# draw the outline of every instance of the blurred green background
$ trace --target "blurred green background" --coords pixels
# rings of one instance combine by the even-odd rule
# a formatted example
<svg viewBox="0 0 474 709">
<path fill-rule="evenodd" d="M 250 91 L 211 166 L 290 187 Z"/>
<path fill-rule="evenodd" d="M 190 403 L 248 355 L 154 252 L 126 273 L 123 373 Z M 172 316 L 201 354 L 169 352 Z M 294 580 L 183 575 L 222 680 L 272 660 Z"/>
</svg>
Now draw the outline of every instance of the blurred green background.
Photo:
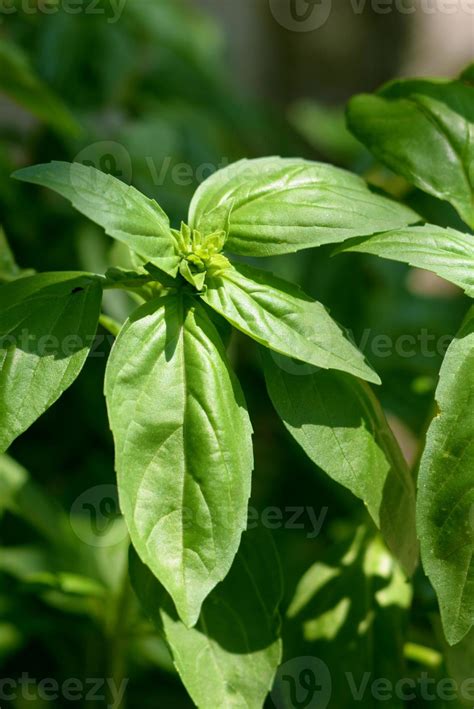
<svg viewBox="0 0 474 709">
<path fill-rule="evenodd" d="M 40 271 L 84 269 L 101 272 L 124 257 L 103 234 L 54 194 L 13 181 L 9 174 L 21 166 L 52 160 L 76 160 L 114 174 L 157 200 L 177 226 L 186 217 L 189 201 L 199 182 L 215 170 L 239 158 L 276 154 L 328 161 L 364 174 L 393 194 L 406 194 L 422 215 L 456 227 L 456 218 L 447 207 L 414 191 L 380 168 L 344 128 L 343 104 L 355 92 L 372 90 L 395 75 L 453 75 L 472 58 L 472 28 L 458 14 L 375 12 L 371 4 L 333 0 L 327 20 L 314 31 L 296 31 L 287 20 L 288 0 L 130 0 L 75 3 L 4 0 L 0 12 L 0 223 L 21 267 Z M 31 582 L 32 570 L 108 576 L 116 617 L 120 617 L 119 578 L 124 561 L 123 534 L 95 549 L 77 529 L 89 520 L 78 499 L 100 507 L 103 496 L 114 498 L 113 450 L 101 387 L 110 339 L 101 341 L 80 377 L 60 401 L 11 447 L 10 455 L 28 470 L 34 485 L 19 476 L 23 498 L 16 511 L 0 496 L 0 655 L 3 677 L 19 677 L 23 671 L 36 678 L 105 677 L 122 642 L 129 707 L 187 707 L 192 705 L 171 669 L 164 648 L 134 607 L 133 632 L 110 633 L 107 603 L 100 598 L 91 601 L 86 592 L 56 587 L 44 578 Z M 385 382 L 379 393 L 407 456 L 414 461 L 432 409 L 433 393 L 447 337 L 454 334 L 467 307 L 464 298 L 452 287 L 396 264 L 357 255 L 330 256 L 330 248 L 267 260 L 264 265 L 298 284 L 323 302 L 354 337 Z M 328 508 L 320 535 L 311 540 L 307 529 L 276 529 L 273 533 L 283 559 L 287 603 L 300 576 L 310 565 L 353 537 L 355 525 L 366 519 L 363 505 L 312 465 L 285 432 L 266 397 L 256 349 L 235 335 L 229 349 L 246 394 L 253 423 L 256 461 L 252 502 L 254 508 L 312 506 L 318 515 Z M 441 649 L 429 617 L 437 610 L 433 593 L 420 572 L 415 582 L 415 600 L 405 638 Z M 85 518 L 73 524 L 71 548 L 83 550 L 63 557 L 38 520 L 44 512 L 44 519 L 60 519 L 57 535 L 63 534 L 71 515 Z M 113 318 L 124 319 L 132 304 L 125 297 L 109 294 L 104 308 Z M 381 353 L 373 344 L 381 334 L 396 343 L 407 334 L 415 344 L 409 355 L 396 345 Z M 38 698 L 16 699 L 12 707 L 52 705 Z M 116 506 L 103 514 L 117 530 Z M 441 661 L 435 661 L 430 671 L 445 676 Z M 40 495 L 35 485 L 41 485 L 49 504 Z M 420 671 L 411 662 L 405 672 Z"/>
</svg>

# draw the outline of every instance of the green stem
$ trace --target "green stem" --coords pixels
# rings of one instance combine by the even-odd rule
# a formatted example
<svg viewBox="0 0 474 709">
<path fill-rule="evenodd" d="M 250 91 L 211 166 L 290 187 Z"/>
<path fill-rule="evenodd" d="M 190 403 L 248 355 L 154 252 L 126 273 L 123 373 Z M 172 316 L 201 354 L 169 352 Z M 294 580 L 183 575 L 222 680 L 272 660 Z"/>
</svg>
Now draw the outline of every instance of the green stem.
<svg viewBox="0 0 474 709">
<path fill-rule="evenodd" d="M 145 286 L 151 283 L 156 282 L 153 278 L 144 277 L 135 279 L 119 281 L 115 281 L 104 279 L 102 283 L 104 290 L 119 290 L 134 291 L 142 289 Z"/>
<path fill-rule="evenodd" d="M 108 679 L 112 681 L 116 695 L 111 694 L 108 705 L 114 709 L 125 709 L 126 704 L 124 682 L 128 682 L 126 675 L 126 654 L 128 637 L 130 597 L 130 585 L 128 573 L 128 566 L 126 563 L 118 594 L 114 600 L 107 632 L 108 654 Z"/>
<path fill-rule="evenodd" d="M 99 324 L 103 327 L 114 336 L 117 336 L 121 328 L 121 324 L 117 321 L 106 314 L 102 313 L 99 318 Z"/>
</svg>

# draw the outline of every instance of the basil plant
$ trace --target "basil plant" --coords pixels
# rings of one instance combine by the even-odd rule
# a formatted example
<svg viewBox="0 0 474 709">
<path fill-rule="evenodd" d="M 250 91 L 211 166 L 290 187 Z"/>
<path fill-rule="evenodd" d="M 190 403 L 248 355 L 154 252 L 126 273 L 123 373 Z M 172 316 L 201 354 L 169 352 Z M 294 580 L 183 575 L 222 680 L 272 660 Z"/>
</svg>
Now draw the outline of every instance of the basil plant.
<svg viewBox="0 0 474 709">
<path fill-rule="evenodd" d="M 4 452 L 76 379 L 88 356 L 99 321 L 117 334 L 107 365 L 104 390 L 114 442 L 120 504 L 133 546 L 129 571 L 139 599 L 164 634 L 184 683 L 197 706 L 262 706 L 281 659 L 278 607 L 282 592 L 275 552 L 268 537 L 245 534 L 253 464 L 252 428 L 242 390 L 227 354 L 229 325 L 258 343 L 268 394 L 288 430 L 315 464 L 361 499 L 405 576 L 413 574 L 418 558 L 414 480 L 371 386 L 381 383 L 378 376 L 326 308 L 293 285 L 253 265 L 256 259 L 330 244 L 398 259 L 431 269 L 474 293 L 472 236 L 428 224 L 410 207 L 369 187 L 361 177 L 330 165 L 298 159 L 270 157 L 240 161 L 215 173 L 195 191 L 186 221 L 176 230 L 159 204 L 113 177 L 78 163 L 53 162 L 20 170 L 14 177 L 55 191 L 130 250 L 130 267 L 109 269 L 104 275 L 85 272 L 25 273 L 0 287 L 0 452 Z M 453 512 L 443 538 L 432 530 L 443 510 L 455 502 L 459 486 L 473 487 L 467 474 L 443 484 L 445 459 L 460 461 L 472 442 L 472 373 L 472 316 L 447 355 L 438 401 L 444 413 L 434 421 L 420 472 L 419 531 L 425 565 L 439 594 L 448 640 L 458 642 L 473 621 L 472 565 L 467 564 L 470 545 L 458 546 L 464 506 Z M 396 85 L 378 97 L 356 98 L 348 114 L 356 134 L 394 169 L 403 163 L 403 175 L 435 194 L 451 200 L 463 218 L 472 219 L 472 174 L 468 185 L 465 150 L 457 161 L 443 162 L 447 150 L 457 146 L 465 127 L 452 123 L 452 136 L 440 118 L 443 90 L 448 104 L 464 100 L 460 86 Z M 110 288 L 130 291 L 138 306 L 123 325 L 101 316 L 102 296 Z M 401 155 L 408 126 L 426 136 L 417 154 Z M 428 109 L 437 115 L 428 137 L 424 133 Z M 462 589 L 447 578 L 449 573 L 468 578 Z M 218 642 L 221 626 L 236 642 Z M 378 119 L 377 110 L 393 117 L 394 124 Z"/>
</svg>

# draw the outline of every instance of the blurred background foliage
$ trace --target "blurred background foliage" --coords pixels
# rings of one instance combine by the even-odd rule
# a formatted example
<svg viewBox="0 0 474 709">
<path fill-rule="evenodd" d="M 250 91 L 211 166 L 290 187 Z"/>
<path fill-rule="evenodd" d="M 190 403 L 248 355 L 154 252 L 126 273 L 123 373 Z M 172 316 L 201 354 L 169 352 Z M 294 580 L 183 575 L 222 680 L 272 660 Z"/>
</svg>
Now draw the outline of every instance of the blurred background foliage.
<svg viewBox="0 0 474 709">
<path fill-rule="evenodd" d="M 27 0 L 13 0 L 0 18 L 0 224 L 20 266 L 16 266 L 2 235 L 0 281 L 22 270 L 86 269 L 103 272 L 108 265 L 123 262 L 123 254 L 58 196 L 10 180 L 14 168 L 55 159 L 82 162 L 115 174 L 157 200 L 178 226 L 197 184 L 214 170 L 240 158 L 276 154 L 329 161 L 364 174 L 373 184 L 406 198 L 421 213 L 441 224 L 457 226 L 455 215 L 445 205 L 414 190 L 376 164 L 344 127 L 344 102 L 356 91 L 371 90 L 395 75 L 414 73 L 456 73 L 468 59 L 465 27 L 453 24 L 442 45 L 432 16 L 373 13 L 368 3 L 357 17 L 347 4 L 334 1 L 332 15 L 324 27 L 302 35 L 279 26 L 266 1 L 126 0 L 119 15 L 117 3 L 100 0 L 91 12 L 68 13 L 60 1 L 49 0 L 49 15 Z M 19 677 L 23 671 L 36 678 L 129 676 L 128 706 L 192 706 L 172 669 L 167 651 L 125 591 L 126 540 L 114 495 L 113 447 L 101 388 L 110 338 L 104 336 L 79 379 L 54 407 L 11 447 L 11 457 L 0 460 L 0 657 L 3 677 Z M 377 620 L 377 629 L 371 628 L 371 594 L 389 582 L 379 572 L 372 543 L 365 549 L 362 532 L 354 530 L 368 519 L 362 504 L 313 466 L 284 430 L 267 399 L 256 349 L 235 334 L 229 349 L 244 386 L 255 431 L 255 467 L 252 504 L 258 511 L 277 506 L 289 520 L 288 507 L 312 507 L 318 515 L 328 508 L 321 532 L 315 539 L 307 517 L 304 529 L 274 529 L 282 560 L 289 618 L 284 630 L 287 656 L 316 654 L 335 667 L 343 659 L 349 669 L 368 655 L 360 649 L 373 631 L 383 644 L 404 646 L 406 665 L 391 671 L 397 676 L 446 676 L 442 640 L 432 619 L 438 611 L 434 595 L 421 571 L 416 575 L 412 607 L 405 591 Z M 355 254 L 332 257 L 330 247 L 268 260 L 262 265 L 293 281 L 322 301 L 352 334 L 385 382 L 379 394 L 407 457 L 415 462 L 433 407 L 433 394 L 443 352 L 466 311 L 466 301 L 456 289 L 401 265 Z M 293 595 L 302 574 L 317 573 L 319 568 L 331 568 L 343 581 L 317 587 L 317 599 L 303 609 Z M 87 539 L 90 508 L 97 504 L 111 542 L 97 547 Z M 121 294 L 107 295 L 105 309 L 113 317 L 124 320 L 132 304 Z M 329 647 L 323 631 L 303 635 L 305 624 L 324 615 L 336 644 Z M 329 614 L 345 599 L 352 607 L 349 624 Z M 459 676 L 463 652 L 448 655 L 449 672 Z M 351 543 L 357 546 L 351 564 L 343 562 Z M 353 706 L 343 693 L 333 706 Z M 399 346 L 378 347 L 381 335 Z M 413 652 L 412 644 L 425 646 L 431 652 Z M 371 571 L 364 574 L 364 558 L 371 558 Z M 32 705 L 19 698 L 12 706 Z M 409 706 L 425 706 L 421 698 Z"/>
</svg>

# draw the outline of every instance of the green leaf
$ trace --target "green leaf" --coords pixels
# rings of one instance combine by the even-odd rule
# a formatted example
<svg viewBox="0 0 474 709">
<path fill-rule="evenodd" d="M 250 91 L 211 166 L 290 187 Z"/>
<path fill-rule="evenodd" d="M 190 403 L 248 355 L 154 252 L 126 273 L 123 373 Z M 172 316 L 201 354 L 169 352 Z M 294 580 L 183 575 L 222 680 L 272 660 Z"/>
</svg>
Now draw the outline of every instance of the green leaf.
<svg viewBox="0 0 474 709">
<path fill-rule="evenodd" d="M 271 157 L 254 160 L 243 160 L 215 173 L 198 188 L 191 203 L 189 218 L 190 225 L 205 234 L 229 227 L 229 236 L 225 247 L 230 251 L 242 255 L 265 256 L 287 253 L 328 243 L 337 243 L 351 237 L 366 235 L 415 223 L 420 219 L 413 211 L 389 199 L 372 193 L 361 178 L 347 171 L 325 164 L 296 159 Z"/>
<path fill-rule="evenodd" d="M 352 132 L 383 163 L 422 190 L 451 203 L 467 224 L 474 228 L 474 87 L 462 81 L 431 80 L 415 79 L 411 80 L 397 80 L 386 85 L 375 95 L 359 95 L 352 99 L 348 107 L 348 124 Z"/>
<path fill-rule="evenodd" d="M 474 308 L 472 308 L 459 332 L 449 348 L 442 366 L 436 395 L 439 411 L 429 429 L 425 451 L 421 462 L 418 483 L 417 519 L 423 566 L 437 593 L 445 635 L 451 645 L 460 642 L 474 624 L 474 361 Z"/>
<path fill-rule="evenodd" d="M 355 706 L 373 709 L 385 705 L 393 708 L 406 706 L 393 689 L 391 698 L 387 701 L 387 680 L 394 688 L 399 679 L 407 676 L 402 651 L 408 610 L 411 604 L 412 590 L 400 569 L 379 538 L 361 527 L 357 531 L 351 544 L 340 545 L 334 548 L 308 570 L 301 579 L 288 609 L 284 629 L 284 644 L 288 660 L 280 668 L 272 695 L 279 700 L 278 706 L 297 706 L 289 701 L 291 684 L 296 687 L 297 696 L 306 697 L 303 671 L 314 671 L 319 681 L 318 703 L 313 706 L 328 706 L 322 699 L 327 699 L 330 707 L 341 709 L 351 709 Z M 372 688 L 383 690 L 376 683 L 379 678 L 384 678 L 383 700 L 377 700 Z"/>
<path fill-rule="evenodd" d="M 116 444 L 116 461 L 121 505 L 135 549 L 173 598 L 181 618 L 190 627 L 198 620 L 202 602 L 213 588 L 227 574 L 239 545 L 241 534 L 245 527 L 253 461 L 250 423 L 240 387 L 228 364 L 224 348 L 215 328 L 199 302 L 185 301 L 179 296 L 168 296 L 148 302 L 134 313 L 118 336 L 108 363 L 105 386 L 110 421 Z"/>
<path fill-rule="evenodd" d="M 69 200 L 78 211 L 105 229 L 107 234 L 130 247 L 134 251 L 150 260 L 171 275 L 176 276 L 179 259 L 174 249 L 174 241 L 171 231 L 168 217 L 154 200 L 148 198 L 133 187 L 125 184 L 113 176 L 81 164 L 54 161 L 48 164 L 37 165 L 19 170 L 12 175 L 19 180 L 40 185 L 53 190 Z"/>
<path fill-rule="evenodd" d="M 466 83 L 474 85 L 474 62 L 473 62 L 464 69 L 460 76 L 460 79 Z"/>
<path fill-rule="evenodd" d="M 280 621 L 278 609 L 282 594 L 282 582 L 278 556 L 269 534 L 259 529 L 244 533 L 240 548 L 229 573 L 222 583 L 217 586 L 203 604 L 199 621 L 195 628 L 189 629 L 179 620 L 169 596 L 134 553 L 131 558 L 130 572 L 133 585 L 143 607 L 169 645 L 175 665 L 190 696 L 200 709 L 215 709 L 219 707 L 240 707 L 244 709 L 261 709 L 281 658 Z"/>
<path fill-rule="evenodd" d="M 434 225 L 425 226 L 387 232 L 359 240 L 342 247 L 337 251 L 365 252 L 385 258 L 407 263 L 415 267 L 429 270 L 460 287 L 470 296 L 474 298 L 474 235 L 463 233 L 450 228 L 445 229 Z"/>
<path fill-rule="evenodd" d="M 52 405 L 77 377 L 87 357 L 95 336 L 101 305 L 102 289 L 99 279 L 84 273 L 65 272 L 35 275 L 13 281 L 0 287 L 0 452 L 4 452 L 16 437 L 22 433 Z"/>
<path fill-rule="evenodd" d="M 448 671 L 450 675 L 456 682 L 458 689 L 458 695 L 461 705 L 472 709 L 473 698 L 472 697 L 472 669 L 474 666 L 474 629 L 472 629 L 464 638 L 461 642 L 453 646 L 448 645 L 440 633 L 442 645 Z"/>
<path fill-rule="evenodd" d="M 64 134 L 76 135 L 81 132 L 81 128 L 73 116 L 62 102 L 35 74 L 25 53 L 16 45 L 1 38 L 0 43 L 0 92 L 4 93 L 38 118 Z"/>
<path fill-rule="evenodd" d="M 288 430 L 314 463 L 363 501 L 376 525 L 380 528 L 390 548 L 409 574 L 413 572 L 417 562 L 418 550 L 415 525 L 415 489 L 409 470 L 377 400 L 368 385 L 353 377 L 337 372 L 309 372 L 284 358 L 275 358 L 269 351 L 262 351 L 266 383 L 273 405 Z"/>
<path fill-rule="evenodd" d="M 341 329 L 330 316 L 324 306 L 305 295 L 300 289 L 268 272 L 259 271 L 248 266 L 237 264 L 232 268 L 223 269 L 218 275 L 206 277 L 207 290 L 201 295 L 205 302 L 237 328 L 263 345 L 277 352 L 325 369 L 339 369 L 376 383 L 380 383 L 378 376 L 365 362 L 362 354 L 345 337 Z"/>
</svg>

